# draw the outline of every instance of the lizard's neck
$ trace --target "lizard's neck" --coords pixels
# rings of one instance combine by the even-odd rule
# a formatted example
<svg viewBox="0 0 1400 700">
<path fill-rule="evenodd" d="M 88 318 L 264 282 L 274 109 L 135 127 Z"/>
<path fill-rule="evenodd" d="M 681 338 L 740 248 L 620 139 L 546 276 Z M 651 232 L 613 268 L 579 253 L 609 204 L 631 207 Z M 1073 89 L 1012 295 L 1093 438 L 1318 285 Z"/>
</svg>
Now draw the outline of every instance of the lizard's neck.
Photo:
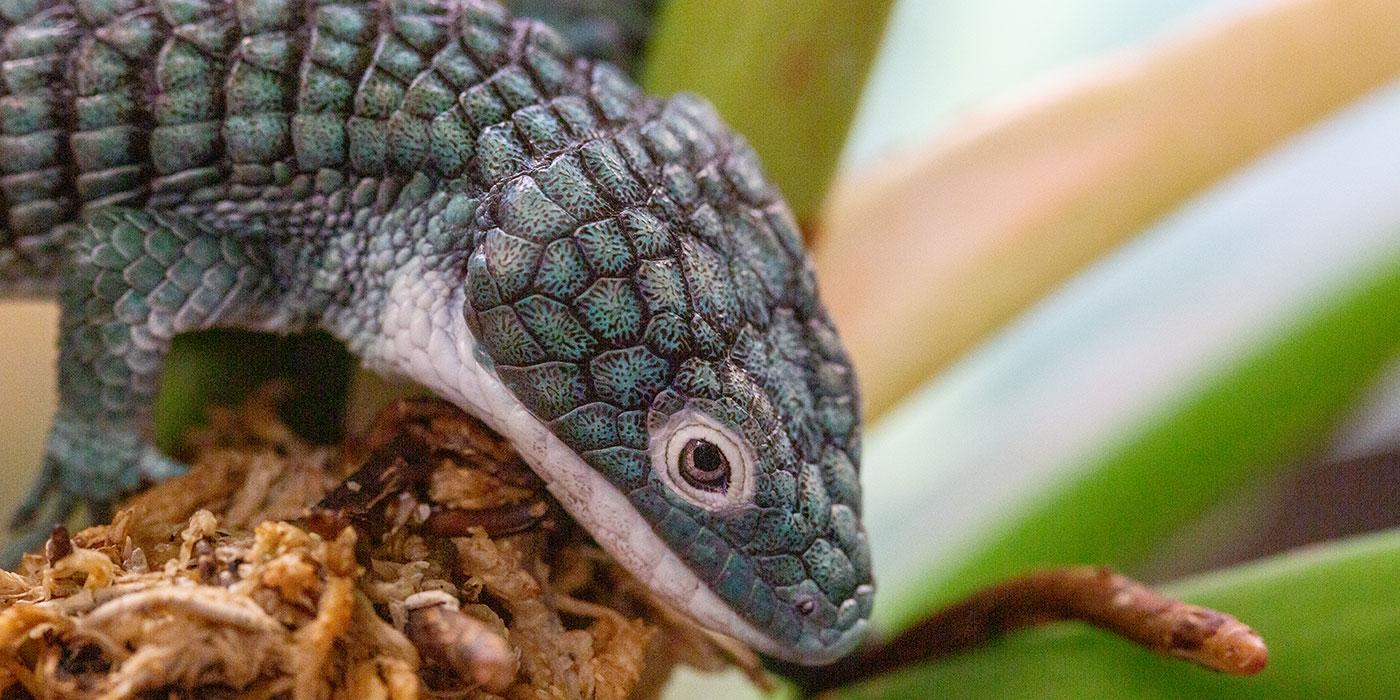
<svg viewBox="0 0 1400 700">
<path fill-rule="evenodd" d="M 431 305 L 438 314 L 450 296 L 459 294 L 466 280 L 466 259 L 472 253 L 476 217 L 480 199 L 470 192 L 433 192 L 435 184 L 420 176 L 401 189 L 394 204 L 382 213 L 362 218 L 361 222 L 314 241 L 288 239 L 288 258 L 303 256 L 313 261 L 310 265 L 290 265 L 287 274 L 296 276 L 291 288 L 306 290 L 300 295 L 307 300 L 306 317 L 344 341 L 370 368 L 390 374 L 407 374 L 401 360 L 405 352 L 394 345 L 405 341 L 404 327 L 417 307 Z M 413 323 L 427 323 L 423 317 L 413 316 Z M 411 330 L 425 336 L 426 330 L 420 326 Z"/>
</svg>

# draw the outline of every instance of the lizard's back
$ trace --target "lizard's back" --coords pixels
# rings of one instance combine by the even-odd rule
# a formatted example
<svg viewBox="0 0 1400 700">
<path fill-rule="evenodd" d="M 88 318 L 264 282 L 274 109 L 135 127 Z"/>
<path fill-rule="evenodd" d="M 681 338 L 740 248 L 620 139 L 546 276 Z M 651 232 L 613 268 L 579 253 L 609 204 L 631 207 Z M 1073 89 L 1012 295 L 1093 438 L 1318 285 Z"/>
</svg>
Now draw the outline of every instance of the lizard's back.
<svg viewBox="0 0 1400 700">
<path fill-rule="evenodd" d="M 371 201 L 382 210 L 414 175 L 461 190 L 485 191 L 550 155 L 646 117 L 651 108 L 615 68 L 572 57 L 552 30 L 506 16 L 497 4 L 444 0 L 306 3 L 287 0 L 79 0 L 5 0 L 0 3 L 0 166 L 5 228 L 0 235 L 0 285 L 9 290 L 51 289 L 81 213 L 113 204 L 175 210 L 227 231 L 317 238 L 351 222 Z"/>
</svg>

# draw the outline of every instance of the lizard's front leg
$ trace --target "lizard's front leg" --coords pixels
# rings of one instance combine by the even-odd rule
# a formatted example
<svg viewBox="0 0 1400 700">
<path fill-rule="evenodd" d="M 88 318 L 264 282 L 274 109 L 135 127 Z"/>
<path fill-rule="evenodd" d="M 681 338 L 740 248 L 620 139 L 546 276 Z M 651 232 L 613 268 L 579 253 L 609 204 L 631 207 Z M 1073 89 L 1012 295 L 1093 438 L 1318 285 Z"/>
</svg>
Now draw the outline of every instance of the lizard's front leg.
<svg viewBox="0 0 1400 700">
<path fill-rule="evenodd" d="M 176 333 L 215 326 L 255 324 L 270 312 L 276 294 L 266 255 L 256 241 L 218 234 L 195 221 L 170 213 L 113 207 L 90 215 L 77 242 L 61 290 L 59 409 L 47 443 L 41 475 L 11 523 L 18 529 L 65 518 L 81 502 L 97 519 L 106 516 L 112 500 L 138 487 L 143 478 L 157 480 L 180 473 L 184 468 L 161 454 L 149 442 L 150 419 L 164 357 Z M 43 528 L 34 528 L 20 545 L 41 542 Z M 49 505 L 43 522 L 37 517 Z"/>
</svg>

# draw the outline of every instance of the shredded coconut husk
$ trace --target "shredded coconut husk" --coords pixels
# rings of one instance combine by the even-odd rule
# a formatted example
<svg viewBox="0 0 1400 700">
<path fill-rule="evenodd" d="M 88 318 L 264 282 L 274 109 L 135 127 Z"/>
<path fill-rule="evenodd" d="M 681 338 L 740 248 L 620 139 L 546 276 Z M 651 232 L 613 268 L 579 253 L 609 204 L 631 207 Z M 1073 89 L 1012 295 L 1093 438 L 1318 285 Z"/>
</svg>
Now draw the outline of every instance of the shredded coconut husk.
<svg viewBox="0 0 1400 700">
<path fill-rule="evenodd" d="M 276 418 L 277 392 L 269 389 L 236 410 L 214 411 L 210 425 L 190 434 L 195 460 L 190 474 L 156 486 L 125 503 L 111 522 L 72 534 L 57 527 L 42 553 L 27 554 L 17 572 L 0 571 L 0 698 L 287 698 L 291 699 L 528 698 L 618 699 L 655 693 L 677 662 L 712 670 L 736 663 L 762 684 L 757 658 L 743 646 L 707 633 L 649 594 L 564 515 L 506 441 L 442 401 L 405 400 L 388 407 L 365 435 L 336 450 L 308 445 Z"/>
</svg>

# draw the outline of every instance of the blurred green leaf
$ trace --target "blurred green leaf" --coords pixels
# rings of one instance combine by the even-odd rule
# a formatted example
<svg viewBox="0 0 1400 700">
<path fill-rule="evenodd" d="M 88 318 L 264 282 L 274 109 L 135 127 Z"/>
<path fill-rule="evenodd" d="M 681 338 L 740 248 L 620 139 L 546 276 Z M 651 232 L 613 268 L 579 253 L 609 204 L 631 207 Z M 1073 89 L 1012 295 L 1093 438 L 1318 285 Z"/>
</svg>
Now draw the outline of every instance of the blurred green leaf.
<svg viewBox="0 0 1400 700">
<path fill-rule="evenodd" d="M 290 389 L 282 417 L 299 435 L 318 443 L 332 443 L 341 437 L 346 394 L 355 361 L 343 344 L 323 332 L 281 336 L 234 330 L 221 329 L 178 335 L 166 359 L 155 409 L 154 440 L 165 453 L 177 452 L 183 435 L 190 426 L 205 422 L 205 408 L 211 405 L 234 406 L 254 389 L 271 380 L 286 381 Z"/>
<path fill-rule="evenodd" d="M 1224 496 L 1271 469 L 1292 462 L 1323 439 L 1352 401 L 1400 352 L 1400 259 L 1392 259 L 1359 276 L 1332 301 L 1301 312 L 1298 320 L 1183 403 L 1163 415 L 1135 437 L 1053 488 L 996 532 L 962 565 L 933 574 L 916 594 L 897 601 L 891 619 L 907 621 L 936 605 L 956 598 L 982 585 L 1041 566 L 1092 563 L 1128 568 L 1148 555 L 1158 542 Z"/>
<path fill-rule="evenodd" d="M 1394 125 L 1400 118 L 1400 83 L 1393 83 L 1329 118 L 1188 203 L 1041 302 L 868 433 L 864 451 L 865 517 L 881 591 L 874 615 L 883 627 L 945 601 L 932 598 L 988 541 L 997 541 L 1025 517 L 1138 444 L 1163 421 L 1171 421 L 1221 382 L 1370 283 L 1400 256 L 1400 185 L 1393 176 L 1400 164 Z M 1194 462 L 1189 465 L 1152 463 L 1163 454 L 1148 455 L 1134 466 L 1152 478 L 1154 492 L 1121 504 L 1110 487 L 1080 512 L 1063 511 L 1071 520 L 1088 519 L 1089 527 L 1039 521 L 1051 553 L 1014 551 L 1006 568 L 1068 554 L 1058 542 L 1078 536 L 1089 540 L 1074 552 L 1092 560 L 1109 551 L 1124 557 L 1100 562 L 1129 568 L 1136 563 L 1115 544 L 1096 545 L 1119 536 L 1118 523 L 1129 527 L 1183 490 L 1219 488 L 1210 498 L 1226 498 L 1241 482 L 1239 468 L 1259 474 L 1283 464 L 1231 464 L 1232 429 L 1249 445 L 1258 419 L 1272 419 L 1272 406 L 1263 413 L 1209 425 L 1205 444 L 1178 423 L 1165 429 L 1159 439 L 1202 448 L 1168 453 Z M 1263 386 L 1277 402 L 1289 397 L 1275 386 L 1296 381 L 1363 383 L 1343 371 L 1335 379 L 1304 364 L 1259 381 L 1240 384 L 1247 391 Z M 1347 332 L 1319 333 L 1309 341 L 1328 354 L 1347 355 L 1352 338 Z M 1226 445 L 1226 462 L 1217 464 L 1211 446 Z M 1363 328 L 1365 337 L 1384 344 L 1386 338 Z M 1283 461 L 1296 462 L 1306 455 L 1284 454 Z M 1170 481 L 1179 477 L 1201 481 L 1194 485 Z M 964 581 L 963 590 L 988 581 Z M 1330 416 L 1315 428 L 1327 432 Z"/>
<path fill-rule="evenodd" d="M 846 698 L 1066 698 L 1132 699 L 1171 698 L 1400 698 L 1400 675 L 1389 671 L 1400 648 L 1400 611 L 1395 602 L 1395 591 L 1400 589 L 1400 529 L 1297 552 L 1185 582 L 1168 590 L 1183 599 L 1230 612 L 1260 631 L 1270 648 L 1270 666 L 1255 678 L 1225 677 L 1154 655 L 1097 630 L 1066 624 L 1015 635 L 981 650 L 867 683 L 839 694 Z"/>
<path fill-rule="evenodd" d="M 1101 57 L 1074 76 L 969 115 L 927 144 L 843 176 L 823 213 L 821 234 L 814 253 L 823 295 L 859 373 L 867 416 L 878 416 L 1076 274 L 1130 240 L 1167 213 L 1319 121 L 1394 80 L 1400 72 L 1400 34 L 1388 29 L 1400 20 L 1400 4 L 1389 0 L 1297 0 L 1269 3 L 1198 19 L 1129 53 Z M 925 78 L 913 73 L 904 79 L 915 86 Z"/>
<path fill-rule="evenodd" d="M 659 94 L 690 91 L 704 95 L 757 150 L 766 168 L 801 219 L 813 215 L 827 190 L 891 4 L 891 0 L 846 1 L 840 0 L 669 0 L 662 10 L 645 61 L 643 83 L 648 92 Z"/>
</svg>

